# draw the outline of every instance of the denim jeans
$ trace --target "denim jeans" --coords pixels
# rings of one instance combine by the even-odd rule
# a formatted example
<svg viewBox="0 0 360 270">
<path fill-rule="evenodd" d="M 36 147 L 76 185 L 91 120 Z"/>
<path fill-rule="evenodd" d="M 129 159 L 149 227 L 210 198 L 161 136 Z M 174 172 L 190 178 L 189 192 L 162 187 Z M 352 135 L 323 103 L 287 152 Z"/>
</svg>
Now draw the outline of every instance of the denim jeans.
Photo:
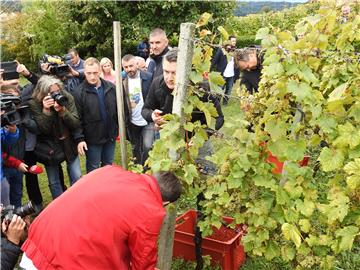
<svg viewBox="0 0 360 270">
<path fill-rule="evenodd" d="M 111 165 L 113 163 L 115 148 L 115 140 L 108 140 L 106 143 L 102 144 L 89 144 L 87 145 L 88 149 L 86 152 L 86 169 L 87 173 L 91 172 L 91 171 L 103 166 L 107 165 Z"/>
<path fill-rule="evenodd" d="M 9 196 L 10 192 L 10 187 L 8 182 L 6 178 L 7 177 L 3 177 L 0 182 L 1 188 L 0 196 L 1 204 L 4 204 L 2 205 L 6 206 L 10 204 L 10 200 Z"/>
<path fill-rule="evenodd" d="M 9 183 L 10 187 L 10 204 L 15 206 L 16 207 L 20 207 L 21 205 L 21 201 L 23 192 L 23 173 L 14 168 L 4 168 L 3 173 Z"/>
<path fill-rule="evenodd" d="M 61 195 L 63 193 L 63 189 L 60 182 L 59 173 L 59 166 L 57 165 L 50 166 L 46 165 L 45 167 L 48 178 L 49 184 L 49 188 L 53 198 L 54 199 Z M 78 157 L 76 157 L 73 161 L 67 162 L 67 169 L 70 180 L 70 184 L 73 185 L 80 177 L 81 179 L 81 174 L 80 161 Z"/>
<path fill-rule="evenodd" d="M 25 172 L 25 177 L 26 187 L 29 199 L 36 205 L 41 205 L 43 201 L 42 195 L 40 189 L 38 180 L 38 176 L 36 174 L 26 173 Z M 33 151 L 26 151 L 25 154 L 24 158 L 24 162 L 30 167 L 37 164 L 36 156 Z"/>
<path fill-rule="evenodd" d="M 231 95 L 232 90 L 234 82 L 234 77 L 224 77 L 225 82 L 225 86 L 224 84 L 223 88 L 225 91 L 225 95 Z M 224 99 L 224 103 L 227 104 L 229 97 L 225 96 Z"/>
<path fill-rule="evenodd" d="M 142 131 L 143 137 L 143 163 L 144 161 L 144 164 L 148 157 L 148 153 L 151 149 L 153 145 L 154 141 L 160 138 L 160 134 L 159 131 L 155 130 L 153 121 L 146 126 L 143 129 L 143 133 Z"/>
</svg>

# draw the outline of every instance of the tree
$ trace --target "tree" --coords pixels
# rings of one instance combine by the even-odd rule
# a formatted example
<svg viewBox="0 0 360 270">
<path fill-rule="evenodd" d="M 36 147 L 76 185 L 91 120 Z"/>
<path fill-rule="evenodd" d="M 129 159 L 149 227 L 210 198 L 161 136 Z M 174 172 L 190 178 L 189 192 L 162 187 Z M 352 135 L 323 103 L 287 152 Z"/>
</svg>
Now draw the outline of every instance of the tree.
<svg viewBox="0 0 360 270">
<path fill-rule="evenodd" d="M 24 63 L 32 69 L 35 68 L 38 61 L 45 53 L 63 55 L 72 44 L 72 36 L 73 30 L 70 31 L 72 25 L 65 14 L 61 2 L 34 1 L 32 2 L 24 2 L 23 8 L 21 13 L 16 13 L 8 20 L 3 24 L 4 38 L 2 44 L 4 51 L 4 58 L 8 60 L 16 58 L 20 62 Z"/>
<path fill-rule="evenodd" d="M 111 56 L 113 52 L 112 46 L 113 42 L 112 29 L 112 22 L 118 20 L 121 22 L 122 32 L 123 51 L 130 52 L 135 49 L 135 45 L 155 27 L 159 27 L 163 28 L 174 43 L 177 44 L 177 33 L 179 33 L 180 23 L 185 22 L 195 22 L 199 15 L 206 11 L 214 13 L 217 19 L 216 24 L 223 24 L 227 17 L 231 16 L 235 5 L 235 1 L 214 2 L 210 1 L 142 1 L 135 2 L 121 1 L 70 1 L 63 3 L 69 15 L 74 27 L 78 29 L 75 39 L 76 46 L 81 52 L 96 56 L 104 55 Z"/>
</svg>

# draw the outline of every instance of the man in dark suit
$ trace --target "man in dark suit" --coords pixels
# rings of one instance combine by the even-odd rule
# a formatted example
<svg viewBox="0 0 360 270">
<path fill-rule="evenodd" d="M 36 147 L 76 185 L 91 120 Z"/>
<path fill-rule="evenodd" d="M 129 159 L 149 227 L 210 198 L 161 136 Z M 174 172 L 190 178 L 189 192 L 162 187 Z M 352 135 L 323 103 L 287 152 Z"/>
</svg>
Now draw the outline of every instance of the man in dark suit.
<svg viewBox="0 0 360 270">
<path fill-rule="evenodd" d="M 133 147 L 133 155 L 135 158 L 135 163 L 143 165 L 147 157 L 145 156 L 143 148 L 143 134 L 145 126 L 149 123 L 142 117 L 141 113 L 152 79 L 152 74 L 138 69 L 136 58 L 132 55 L 128 54 L 122 58 L 122 64 L 123 68 L 126 73 L 126 77 L 123 81 L 125 106 L 125 118 L 127 130 L 127 135 Z"/>
<path fill-rule="evenodd" d="M 224 89 L 225 95 L 230 95 L 233 87 L 234 81 L 238 78 L 239 72 L 234 62 L 234 58 L 231 53 L 236 49 L 236 37 L 230 36 L 228 41 L 224 42 L 222 47 L 217 50 L 211 62 L 211 70 L 215 70 L 221 73 L 225 81 Z M 228 98 L 229 97 L 225 96 L 223 102 L 225 106 L 228 102 Z"/>
</svg>

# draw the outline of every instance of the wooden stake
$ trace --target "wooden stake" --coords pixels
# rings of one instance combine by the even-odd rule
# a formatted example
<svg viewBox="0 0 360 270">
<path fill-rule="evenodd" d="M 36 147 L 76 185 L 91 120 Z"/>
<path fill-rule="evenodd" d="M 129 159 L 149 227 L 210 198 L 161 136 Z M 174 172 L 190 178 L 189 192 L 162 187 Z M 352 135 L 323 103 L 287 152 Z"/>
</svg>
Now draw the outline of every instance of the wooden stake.
<svg viewBox="0 0 360 270">
<path fill-rule="evenodd" d="M 184 121 L 183 116 L 183 104 L 187 95 L 187 86 L 189 82 L 189 76 L 191 71 L 194 43 L 195 24 L 189 23 L 182 23 L 180 27 L 179 48 L 177 59 L 176 80 L 176 85 L 174 91 L 174 98 L 172 110 L 172 113 L 179 115 L 182 123 Z M 167 208 L 167 212 L 160 234 L 157 268 L 161 270 L 170 270 L 171 267 L 175 227 L 176 213 L 176 204 Z M 170 151 L 170 156 L 175 160 L 178 158 L 175 151 Z"/>
<path fill-rule="evenodd" d="M 119 135 L 120 139 L 121 161 L 121 166 L 125 169 L 127 169 L 127 160 L 126 139 L 125 126 L 124 111 L 124 107 L 123 88 L 121 72 L 122 72 L 121 63 L 121 30 L 119 21 L 114 21 L 113 24 L 114 48 L 114 62 L 115 66 L 116 86 L 116 91 L 117 111 L 118 115 Z"/>
</svg>

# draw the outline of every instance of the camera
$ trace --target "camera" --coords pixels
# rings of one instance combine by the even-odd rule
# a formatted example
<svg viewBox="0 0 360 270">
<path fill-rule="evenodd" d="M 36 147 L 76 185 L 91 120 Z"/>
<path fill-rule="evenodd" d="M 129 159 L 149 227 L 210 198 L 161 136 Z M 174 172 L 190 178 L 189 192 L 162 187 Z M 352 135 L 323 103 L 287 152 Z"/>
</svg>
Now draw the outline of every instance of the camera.
<svg viewBox="0 0 360 270">
<path fill-rule="evenodd" d="M 16 70 L 17 66 L 17 62 L 13 61 L 9 61 L 11 62 L 1 62 L 0 64 L 0 68 L 4 70 L 2 75 L 4 81 L 5 80 L 19 79 L 19 74 Z"/>
<path fill-rule="evenodd" d="M 45 63 L 49 64 L 50 68 L 49 70 L 50 74 L 60 77 L 66 76 L 70 71 L 70 66 L 65 62 L 71 60 L 71 54 L 66 54 L 61 57 L 59 56 L 53 56 L 46 54 L 45 54 L 40 61 L 40 64 Z"/>
<path fill-rule="evenodd" d="M 20 123 L 21 121 L 21 117 L 18 111 L 19 110 L 18 106 L 21 102 L 21 98 L 20 97 L 9 94 L 0 94 L 1 106 L 1 111 L 5 111 L 4 112 L 1 116 L 1 127 L 8 125 L 16 125 Z"/>
<path fill-rule="evenodd" d="M 66 106 L 68 103 L 68 98 L 60 93 L 61 92 L 55 92 L 51 93 L 51 98 L 55 99 L 53 100 L 55 101 L 61 106 Z"/>
<path fill-rule="evenodd" d="M 14 214 L 20 216 L 21 218 L 25 218 L 24 217 L 32 214 L 35 213 L 35 210 L 33 206 L 31 201 L 30 201 L 25 204 L 17 208 L 16 209 L 13 205 L 9 205 L 1 209 L 1 223 L 5 220 L 6 222 L 10 222 L 12 219 Z"/>
</svg>

